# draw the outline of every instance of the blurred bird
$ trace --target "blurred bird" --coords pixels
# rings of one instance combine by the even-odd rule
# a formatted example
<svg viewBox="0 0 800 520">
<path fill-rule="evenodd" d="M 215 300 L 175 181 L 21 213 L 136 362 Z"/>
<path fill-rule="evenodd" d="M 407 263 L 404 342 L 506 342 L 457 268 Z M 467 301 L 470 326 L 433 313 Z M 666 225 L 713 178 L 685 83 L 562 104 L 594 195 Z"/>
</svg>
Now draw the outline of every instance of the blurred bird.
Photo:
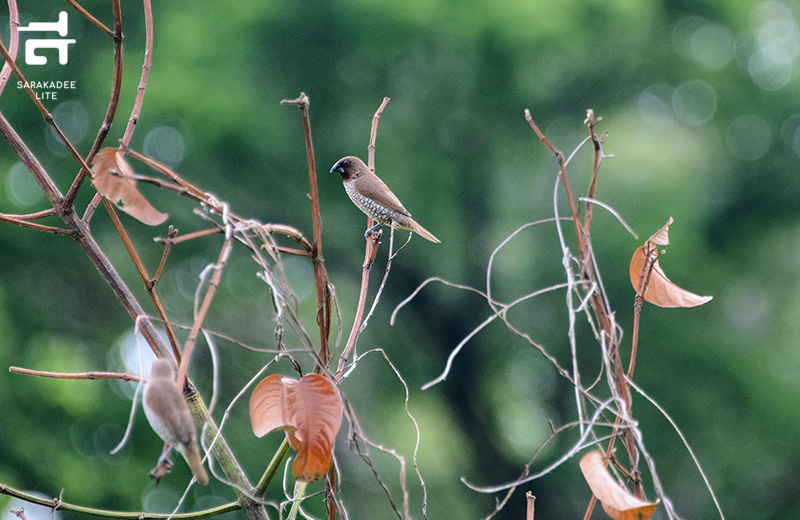
<svg viewBox="0 0 800 520">
<path fill-rule="evenodd" d="M 406 210 L 394 194 L 380 178 L 376 176 L 360 158 L 352 156 L 341 158 L 332 168 L 330 172 L 337 172 L 341 174 L 346 192 L 354 204 L 363 212 L 378 223 L 365 233 L 365 237 L 380 225 L 386 225 L 394 228 L 403 229 L 415 232 L 424 238 L 435 243 L 441 243 L 436 237 L 411 218 L 411 214 Z"/>
<path fill-rule="evenodd" d="M 209 481 L 208 476 L 202 463 L 202 458 L 197 442 L 196 429 L 187 403 L 175 379 L 175 374 L 170 362 L 165 359 L 157 359 L 153 363 L 143 399 L 144 411 L 153 430 L 168 444 L 181 453 L 189 465 L 196 480 L 205 486 Z M 169 452 L 161 458 L 167 458 Z"/>
</svg>

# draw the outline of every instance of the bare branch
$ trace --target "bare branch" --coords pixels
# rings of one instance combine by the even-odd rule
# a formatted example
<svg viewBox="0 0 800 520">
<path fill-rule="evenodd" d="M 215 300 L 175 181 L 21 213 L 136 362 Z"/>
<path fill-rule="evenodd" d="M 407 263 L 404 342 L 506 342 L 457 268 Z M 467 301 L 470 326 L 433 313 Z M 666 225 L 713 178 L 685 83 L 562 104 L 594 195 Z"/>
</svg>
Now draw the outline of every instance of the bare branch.
<svg viewBox="0 0 800 520">
<path fill-rule="evenodd" d="M 70 380 L 86 380 L 109 379 L 118 379 L 124 381 L 131 381 L 138 382 L 144 379 L 140 376 L 129 372 L 122 373 L 94 371 L 77 373 L 66 373 L 42 371 L 11 366 L 9 372 L 17 374 L 39 377 Z"/>
<path fill-rule="evenodd" d="M 0 71 L 0 93 L 1 95 L 12 73 L 12 63 L 16 58 L 19 46 L 19 14 L 16 0 L 9 0 L 8 4 L 9 8 L 9 24 L 10 38 L 8 55 L 11 61 L 6 61 Z"/>
<path fill-rule="evenodd" d="M 6 485 L 0 484 L 0 494 L 14 497 L 29 503 L 51 508 L 54 512 L 58 510 L 118 520 L 164 520 L 170 518 L 180 520 L 199 520 L 216 516 L 229 512 L 240 510 L 241 506 L 235 502 L 196 512 L 172 514 L 161 514 L 142 512 L 125 512 L 96 509 L 64 502 L 60 497 L 51 499 L 44 498 L 12 488 Z"/>
<path fill-rule="evenodd" d="M 331 323 L 331 302 L 330 283 L 324 263 L 322 252 L 322 224 L 320 212 L 315 160 L 311 132 L 309 109 L 309 100 L 304 92 L 295 100 L 282 100 L 281 104 L 297 105 L 301 110 L 306 149 L 312 210 L 312 219 L 314 240 L 312 246 L 311 255 L 314 271 L 317 302 L 317 321 L 319 329 L 320 341 L 319 357 L 322 363 L 323 367 L 327 367 L 330 361 L 329 342 Z"/>
</svg>

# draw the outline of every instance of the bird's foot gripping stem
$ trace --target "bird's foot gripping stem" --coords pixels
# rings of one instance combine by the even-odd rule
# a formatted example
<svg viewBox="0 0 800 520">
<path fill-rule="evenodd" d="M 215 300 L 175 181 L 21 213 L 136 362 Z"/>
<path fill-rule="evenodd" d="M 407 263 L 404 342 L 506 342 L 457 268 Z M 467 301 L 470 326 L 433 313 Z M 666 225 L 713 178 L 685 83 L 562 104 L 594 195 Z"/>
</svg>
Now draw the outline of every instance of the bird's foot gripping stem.
<svg viewBox="0 0 800 520">
<path fill-rule="evenodd" d="M 155 481 L 156 486 L 163 477 L 171 471 L 173 464 L 170 459 L 171 447 L 165 449 L 161 456 L 159 457 L 157 465 L 153 468 L 149 474 Z"/>
<path fill-rule="evenodd" d="M 365 239 L 369 239 L 371 236 L 379 241 L 382 235 L 382 231 L 378 229 L 381 224 L 377 223 L 371 227 L 365 232 L 364 237 Z"/>
</svg>

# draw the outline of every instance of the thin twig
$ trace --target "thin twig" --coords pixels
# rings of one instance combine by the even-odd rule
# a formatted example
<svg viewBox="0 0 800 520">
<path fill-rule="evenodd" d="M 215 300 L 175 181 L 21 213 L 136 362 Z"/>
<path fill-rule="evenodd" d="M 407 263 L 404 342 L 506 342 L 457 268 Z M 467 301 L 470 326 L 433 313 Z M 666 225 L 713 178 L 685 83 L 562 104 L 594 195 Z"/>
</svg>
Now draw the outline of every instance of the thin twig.
<svg viewBox="0 0 800 520">
<path fill-rule="evenodd" d="M 52 208 L 29 214 L 5 214 L 5 217 L 16 220 L 28 221 L 32 220 L 36 220 L 53 216 L 57 215 L 56 214 L 55 210 Z"/>
<path fill-rule="evenodd" d="M 708 491 L 717 509 L 719 515 L 722 520 L 725 518 L 720 504 L 714 491 L 693 449 L 683 433 L 674 420 L 660 404 L 641 388 L 635 384 L 631 379 L 628 382 L 632 388 L 654 406 L 667 420 L 678 435 L 687 450 L 699 472 Z M 667 502 L 666 497 L 662 497 Z"/>
<path fill-rule="evenodd" d="M 595 125 L 602 120 L 602 117 L 595 118 L 593 109 L 587 110 L 587 116 L 584 122 L 588 127 L 594 150 L 591 180 L 587 197 L 587 203 L 584 217 L 583 232 L 588 236 L 590 232 L 593 206 L 592 202 L 595 196 L 597 185 L 598 174 L 602 158 L 602 140 L 595 132 Z"/>
<path fill-rule="evenodd" d="M 369 281 L 369 276 L 381 242 L 382 230 L 371 234 L 366 239 L 364 263 L 362 265 L 362 272 L 358 303 L 352 327 L 345 347 L 339 360 L 337 371 L 337 378 L 341 377 L 343 369 L 355 348 L 358 337 L 362 329 L 362 322 L 367 296 Z M 373 116 L 368 151 L 368 167 L 374 171 L 375 149 L 378 125 L 383 112 L 390 99 L 386 96 Z M 374 223 L 372 218 L 367 215 L 367 229 L 371 229 Z"/>
<path fill-rule="evenodd" d="M 95 371 L 76 373 L 67 373 L 43 371 L 11 366 L 9 372 L 17 374 L 39 377 L 69 380 L 86 380 L 109 379 L 118 379 L 124 381 L 132 381 L 137 382 L 142 381 L 143 377 L 129 372 L 122 373 Z"/>
<path fill-rule="evenodd" d="M 232 250 L 233 243 L 232 228 L 226 233 L 226 237 L 220 252 L 216 263 L 211 266 L 213 273 L 210 278 L 204 297 L 199 309 L 196 314 L 192 328 L 184 344 L 177 381 L 180 388 L 183 384 L 186 379 L 192 351 L 194 347 L 202 325 L 220 282 L 222 272 L 226 266 Z M 226 214 L 223 218 L 225 221 Z"/>
<path fill-rule="evenodd" d="M 195 201 L 207 204 L 214 209 L 217 209 L 215 202 L 211 200 L 210 196 L 201 190 L 182 178 L 175 172 L 164 165 L 153 159 L 145 156 L 130 148 L 122 142 L 120 148 L 126 154 L 156 170 L 172 181 L 181 186 L 182 190 L 177 190 L 180 194 L 188 197 Z M 235 216 L 231 212 L 230 216 Z"/>
<path fill-rule="evenodd" d="M 482 296 L 484 299 L 488 299 L 488 295 L 482 291 L 473 287 L 454 283 L 439 277 L 431 277 L 422 282 L 413 292 L 396 306 L 390 317 L 390 325 L 394 325 L 397 315 L 401 309 L 415 298 L 424 287 L 433 282 L 438 282 L 453 288 L 470 291 Z"/>
<path fill-rule="evenodd" d="M 572 192 L 570 185 L 569 178 L 566 172 L 566 162 L 564 154 L 553 146 L 538 127 L 532 118 L 530 111 L 527 108 L 524 112 L 525 118 L 540 140 L 555 156 L 558 164 L 559 174 L 564 185 L 570 207 L 573 222 L 575 223 L 578 246 L 579 251 L 583 249 L 583 236 L 578 219 L 578 210 Z"/>
<path fill-rule="evenodd" d="M 320 341 L 319 357 L 323 366 L 316 369 L 320 370 L 328 365 L 330 360 L 329 345 L 331 322 L 331 297 L 329 288 L 330 284 L 322 255 L 322 223 L 320 214 L 319 197 L 309 111 L 309 100 L 306 94 L 301 92 L 299 97 L 294 100 L 282 100 L 281 104 L 298 106 L 301 110 L 306 149 L 312 211 L 313 239 L 311 255 L 314 273 L 317 302 L 317 321 L 319 329 Z"/>
<path fill-rule="evenodd" d="M 176 236 L 171 238 L 169 236 L 165 238 L 157 237 L 153 240 L 158 243 L 176 245 L 191 240 L 214 234 L 220 234 L 225 231 L 221 228 L 211 228 L 202 230 L 182 235 L 180 237 Z"/>
<path fill-rule="evenodd" d="M 371 269 L 377 254 L 381 239 L 382 231 L 379 231 L 370 235 L 367 240 L 364 262 L 362 266 L 362 272 L 359 297 L 352 327 L 347 342 L 338 362 L 337 377 L 341 377 L 342 371 L 355 349 L 357 339 L 360 332 L 363 315 L 365 308 Z M 368 218 L 368 222 L 372 220 Z"/>
<path fill-rule="evenodd" d="M 114 42 L 114 66 L 112 82 L 112 87 L 109 104 L 103 121 L 100 126 L 94 142 L 85 160 L 86 164 L 91 164 L 93 158 L 100 149 L 108 134 L 116 114 L 121 93 L 123 70 L 123 47 L 122 42 L 123 38 L 120 0 L 113 0 L 112 5 L 114 24 L 114 31 L 112 32 L 84 10 L 76 3 L 71 0 L 66 0 L 74 7 L 102 30 L 111 36 Z M 89 172 L 86 168 L 81 168 L 65 196 L 65 206 L 72 206 L 78 191 Z M 84 219 L 88 222 L 99 202 L 99 194 L 96 194 L 84 214 Z"/>
<path fill-rule="evenodd" d="M 376 141 L 377 129 L 379 122 L 381 116 L 390 99 L 389 97 L 384 97 L 381 104 L 373 116 L 371 127 L 370 141 L 368 147 L 368 166 L 374 173 L 375 169 L 375 161 Z M 368 228 L 368 230 L 371 226 L 371 223 Z"/>
<path fill-rule="evenodd" d="M 154 44 L 154 35 L 152 9 L 150 0 L 143 0 L 142 6 L 143 6 L 145 25 L 145 49 L 142 69 L 134 103 L 124 134 L 120 143 L 126 147 L 130 144 L 134 131 L 139 119 L 151 67 Z"/>
<path fill-rule="evenodd" d="M 154 285 L 160 278 L 164 268 L 167 258 L 178 232 L 171 224 L 170 226 L 166 238 L 163 242 L 165 245 L 161 260 L 154 276 L 152 277 L 151 282 Z"/>
<path fill-rule="evenodd" d="M 9 47 L 9 56 L 13 62 L 17 56 L 19 45 L 19 14 L 16 0 L 8 0 L 9 12 L 9 30 L 10 34 Z M 6 61 L 0 71 L 0 95 L 1 95 L 11 75 L 12 69 L 11 62 Z"/>
<path fill-rule="evenodd" d="M 364 318 L 354 341 L 357 341 L 358 336 L 367 326 L 369 321 L 377 306 L 386 283 L 391 269 L 391 264 L 393 259 L 401 249 L 407 245 L 413 234 L 409 232 L 409 237 L 405 244 L 399 248 L 397 252 L 393 252 L 393 245 L 395 229 L 393 226 L 390 230 L 390 240 L 389 251 L 383 277 L 376 293 L 369 311 Z"/>
<path fill-rule="evenodd" d="M 420 389 L 425 390 L 445 380 L 448 376 L 455 358 L 467 343 L 479 332 L 496 319 L 500 318 L 512 332 L 528 340 L 529 343 L 534 346 L 554 365 L 561 375 L 575 385 L 573 378 L 558 364 L 557 360 L 542 347 L 536 343 L 527 335 L 512 326 L 505 317 L 506 313 L 512 308 L 518 304 L 548 292 L 567 288 L 567 284 L 559 284 L 541 289 L 525 295 L 508 304 L 506 304 L 494 310 L 493 314 L 486 318 L 481 324 L 476 327 L 466 336 L 452 349 L 442 373 L 436 378 L 423 385 Z"/>
<path fill-rule="evenodd" d="M 480 486 L 470 483 L 466 478 L 462 477 L 461 480 L 466 486 L 475 491 L 483 493 L 494 493 L 506 490 L 519 485 L 527 483 L 540 478 L 550 473 L 568 460 L 587 447 L 595 444 L 599 441 L 593 441 L 586 443 L 592 428 L 588 427 L 575 443 L 573 443 L 569 450 L 544 469 L 536 473 L 515 481 L 496 486 Z M 589 426 L 593 426 L 598 424 L 603 411 L 609 409 L 614 400 L 611 399 L 606 401 L 602 402 L 588 422 Z"/>
<path fill-rule="evenodd" d="M 4 484 L 0 484 L 0 494 L 14 497 L 29 503 L 47 507 L 55 512 L 56 510 L 118 520 L 162 520 L 170 518 L 178 520 L 200 520 L 217 516 L 228 512 L 240 510 L 241 506 L 236 502 L 226 504 L 197 512 L 172 514 L 162 514 L 143 512 L 127 512 L 97 509 L 77 505 L 63 501 L 60 497 L 49 499 L 21 491 Z"/>
<path fill-rule="evenodd" d="M 132 260 L 156 309 L 156 311 L 163 324 L 169 340 L 176 362 L 180 363 L 181 359 L 181 355 L 177 339 L 167 317 L 166 312 L 159 295 L 155 287 L 155 283 L 150 277 L 146 269 L 127 232 L 121 222 L 112 203 L 103 197 L 102 201 L 122 241 L 125 248 Z"/>
<path fill-rule="evenodd" d="M 631 352 L 628 370 L 626 376 L 628 381 L 632 380 L 637 356 L 638 346 L 639 328 L 642 305 L 649 282 L 652 273 L 660 254 L 652 245 L 649 239 L 646 244 L 644 252 L 646 260 L 643 264 L 638 287 L 634 302 L 634 319 L 631 344 Z"/>
<path fill-rule="evenodd" d="M 0 213 L 0 222 L 3 222 L 16 225 L 38 231 L 49 233 L 66 235 L 75 237 L 75 233 L 71 230 L 57 227 L 44 225 L 31 222 L 25 219 L 13 218 L 17 216 L 12 216 Z"/>
<path fill-rule="evenodd" d="M 82 15 L 94 25 L 104 32 L 110 36 L 114 37 L 114 32 L 109 29 L 81 6 L 74 0 L 64 0 L 69 4 L 77 11 Z"/>
</svg>

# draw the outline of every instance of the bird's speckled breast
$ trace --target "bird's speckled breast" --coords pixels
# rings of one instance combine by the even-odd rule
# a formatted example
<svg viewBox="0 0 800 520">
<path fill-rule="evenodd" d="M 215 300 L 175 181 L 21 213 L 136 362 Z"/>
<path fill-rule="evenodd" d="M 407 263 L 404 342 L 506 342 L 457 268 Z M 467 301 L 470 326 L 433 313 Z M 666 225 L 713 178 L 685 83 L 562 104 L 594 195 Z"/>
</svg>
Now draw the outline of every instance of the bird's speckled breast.
<svg viewBox="0 0 800 520">
<path fill-rule="evenodd" d="M 383 225 L 391 225 L 395 212 L 379 204 L 373 200 L 363 195 L 356 190 L 354 181 L 344 182 L 345 191 L 353 202 L 359 209 L 377 222 Z"/>
</svg>

